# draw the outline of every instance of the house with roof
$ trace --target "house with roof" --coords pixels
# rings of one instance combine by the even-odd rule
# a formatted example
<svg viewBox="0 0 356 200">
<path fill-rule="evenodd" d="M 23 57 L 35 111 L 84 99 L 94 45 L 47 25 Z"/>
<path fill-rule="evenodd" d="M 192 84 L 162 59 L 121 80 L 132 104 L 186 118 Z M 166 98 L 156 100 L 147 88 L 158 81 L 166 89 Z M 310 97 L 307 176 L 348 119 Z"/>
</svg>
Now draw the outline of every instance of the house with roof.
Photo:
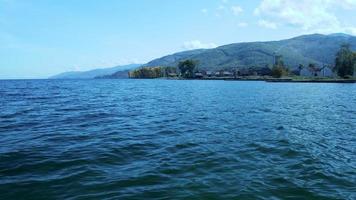
<svg viewBox="0 0 356 200">
<path fill-rule="evenodd" d="M 195 78 L 203 78 L 204 76 L 205 75 L 201 72 L 195 72 L 194 74 Z"/>
<path fill-rule="evenodd" d="M 221 74 L 221 72 L 217 71 L 213 73 L 214 76 L 219 77 Z"/>
<path fill-rule="evenodd" d="M 315 67 L 314 67 L 308 66 L 310 67 L 305 67 L 300 70 L 299 75 L 305 77 L 335 77 L 335 73 L 329 67 L 325 66 L 321 68 Z"/>
<path fill-rule="evenodd" d="M 168 73 L 168 77 L 178 77 L 178 74 L 176 73 Z"/>
<path fill-rule="evenodd" d="M 234 74 L 231 72 L 227 71 L 223 71 L 222 74 L 222 76 L 227 77 L 232 77 Z"/>
<path fill-rule="evenodd" d="M 214 75 L 213 72 L 209 71 L 206 71 L 206 76 L 211 77 Z"/>
<path fill-rule="evenodd" d="M 250 73 L 249 69 L 245 68 L 241 68 L 243 69 L 239 69 L 237 72 L 237 76 L 249 76 L 250 74 Z"/>
</svg>

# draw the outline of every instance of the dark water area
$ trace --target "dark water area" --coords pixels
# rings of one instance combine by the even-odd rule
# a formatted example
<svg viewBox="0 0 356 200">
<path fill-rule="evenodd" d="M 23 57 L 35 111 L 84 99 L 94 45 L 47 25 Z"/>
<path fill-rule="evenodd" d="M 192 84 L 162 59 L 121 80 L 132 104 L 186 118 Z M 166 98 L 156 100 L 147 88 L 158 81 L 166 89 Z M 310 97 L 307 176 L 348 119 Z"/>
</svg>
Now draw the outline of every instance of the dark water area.
<svg viewBox="0 0 356 200">
<path fill-rule="evenodd" d="M 71 200 L 88 199 L 266 199 L 323 199 L 356 199 L 356 84 L 273 83 L 253 82 L 203 81 L 132 80 L 24 80 L 20 81 L 0 81 L 0 199 L 8 200 L 35 199 L 67 199 Z"/>
</svg>

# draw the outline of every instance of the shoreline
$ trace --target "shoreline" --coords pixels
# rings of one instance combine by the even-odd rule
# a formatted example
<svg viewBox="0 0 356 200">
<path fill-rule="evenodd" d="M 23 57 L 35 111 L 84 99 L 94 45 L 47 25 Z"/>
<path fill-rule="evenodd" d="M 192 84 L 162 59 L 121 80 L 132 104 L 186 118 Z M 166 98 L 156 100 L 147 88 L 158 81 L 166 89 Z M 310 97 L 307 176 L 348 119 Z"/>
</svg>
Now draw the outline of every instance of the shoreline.
<svg viewBox="0 0 356 200">
<path fill-rule="evenodd" d="M 317 79 L 305 78 L 301 79 L 295 78 L 287 78 L 289 77 L 283 78 L 265 78 L 261 77 L 241 78 L 220 77 L 214 77 L 212 78 L 194 78 L 190 79 L 178 78 L 160 78 L 158 79 L 169 80 L 211 80 L 232 81 L 262 81 L 270 83 L 356 83 L 356 79 L 327 79 L 329 78 L 321 79 Z"/>
<path fill-rule="evenodd" d="M 324 79 L 326 80 L 320 79 L 304 79 L 306 80 L 300 79 L 301 80 L 295 79 L 268 79 L 270 80 L 266 80 L 266 82 L 275 83 L 356 83 L 356 80 L 352 79 Z"/>
</svg>

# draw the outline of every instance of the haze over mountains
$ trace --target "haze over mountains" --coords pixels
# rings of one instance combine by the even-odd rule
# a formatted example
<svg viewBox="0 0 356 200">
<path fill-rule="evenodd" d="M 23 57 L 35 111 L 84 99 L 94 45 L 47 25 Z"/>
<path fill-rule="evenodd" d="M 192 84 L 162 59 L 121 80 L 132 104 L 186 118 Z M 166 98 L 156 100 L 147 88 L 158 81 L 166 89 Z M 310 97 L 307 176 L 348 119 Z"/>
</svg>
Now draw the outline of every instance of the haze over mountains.
<svg viewBox="0 0 356 200">
<path fill-rule="evenodd" d="M 52 79 L 92 79 L 98 77 L 100 77 L 113 74 L 120 71 L 126 71 L 131 70 L 140 66 L 142 65 L 140 64 L 128 64 L 130 65 L 126 65 L 118 66 L 110 68 L 96 69 L 88 71 L 78 71 L 66 72 L 50 77 Z"/>
<path fill-rule="evenodd" d="M 338 33 L 336 34 L 325 35 L 319 34 L 305 35 L 285 40 L 265 42 L 260 42 L 238 43 L 221 46 L 213 49 L 200 49 L 181 52 L 159 58 L 149 62 L 142 66 L 170 66 L 175 67 L 181 60 L 191 59 L 197 61 L 199 70 L 208 70 L 212 71 L 223 70 L 229 70 L 235 68 L 250 68 L 259 69 L 268 67 L 271 68 L 274 60 L 274 55 L 282 55 L 285 63 L 289 68 L 294 69 L 301 64 L 306 66 L 311 63 L 321 66 L 325 65 L 330 66 L 334 66 L 335 56 L 341 45 L 346 43 L 350 44 L 352 49 L 356 51 L 356 37 L 346 34 Z M 134 64 L 133 65 L 121 66 L 105 69 L 101 69 L 84 72 L 67 72 L 51 77 L 54 78 L 80 78 L 85 79 L 98 77 L 125 78 L 123 71 L 130 70 L 140 67 L 142 65 Z"/>
</svg>

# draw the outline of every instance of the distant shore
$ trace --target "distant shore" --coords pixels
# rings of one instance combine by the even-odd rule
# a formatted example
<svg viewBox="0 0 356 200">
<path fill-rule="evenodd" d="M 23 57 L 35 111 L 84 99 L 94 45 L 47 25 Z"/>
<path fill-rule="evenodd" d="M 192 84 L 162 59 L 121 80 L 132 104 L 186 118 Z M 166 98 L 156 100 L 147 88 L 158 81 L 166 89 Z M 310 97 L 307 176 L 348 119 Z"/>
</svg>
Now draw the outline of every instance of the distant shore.
<svg viewBox="0 0 356 200">
<path fill-rule="evenodd" d="M 240 77 L 236 78 L 232 77 L 216 77 L 196 78 L 189 79 L 173 77 L 171 78 L 167 77 L 165 78 L 161 78 L 159 79 L 172 80 L 213 80 L 234 81 L 261 81 L 275 83 L 356 83 L 356 78 L 352 79 L 331 78 L 314 78 L 294 77 L 277 78 L 267 77 Z"/>
<path fill-rule="evenodd" d="M 269 79 L 265 81 L 267 82 L 271 82 L 286 83 L 356 83 L 356 80 L 354 79 Z"/>
</svg>

